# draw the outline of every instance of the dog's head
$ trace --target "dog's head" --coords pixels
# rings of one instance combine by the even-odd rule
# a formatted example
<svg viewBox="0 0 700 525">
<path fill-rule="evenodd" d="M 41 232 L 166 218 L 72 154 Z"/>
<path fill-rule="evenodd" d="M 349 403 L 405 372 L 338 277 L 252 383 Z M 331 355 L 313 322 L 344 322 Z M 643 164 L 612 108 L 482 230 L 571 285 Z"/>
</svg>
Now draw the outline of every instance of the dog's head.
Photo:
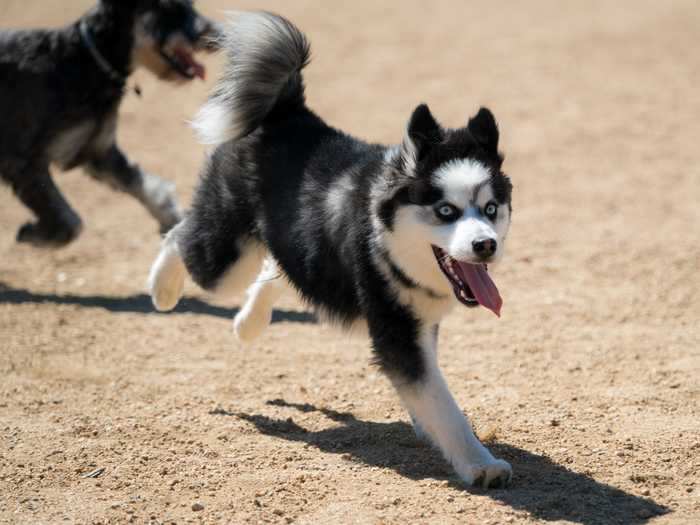
<svg viewBox="0 0 700 525">
<path fill-rule="evenodd" d="M 385 227 L 391 256 L 417 282 L 443 290 L 451 288 L 459 301 L 468 306 L 482 305 L 499 314 L 501 303 L 498 292 L 486 271 L 486 265 L 496 261 L 502 256 L 511 218 L 511 182 L 501 169 L 503 158 L 498 151 L 499 131 L 494 117 L 488 109 L 483 108 L 461 129 L 445 129 L 437 122 L 425 104 L 416 108 L 410 119 L 400 151 L 390 161 L 394 187 L 390 197 L 379 204 L 379 215 Z"/>
<path fill-rule="evenodd" d="M 134 37 L 133 65 L 137 67 L 141 66 L 146 68 L 160 79 L 177 82 L 185 82 L 197 78 L 205 79 L 205 67 L 195 59 L 195 53 L 201 51 L 213 52 L 218 48 L 217 42 L 220 35 L 218 24 L 198 13 L 193 4 L 193 0 L 100 0 L 111 9 L 132 12 L 135 18 Z"/>
</svg>

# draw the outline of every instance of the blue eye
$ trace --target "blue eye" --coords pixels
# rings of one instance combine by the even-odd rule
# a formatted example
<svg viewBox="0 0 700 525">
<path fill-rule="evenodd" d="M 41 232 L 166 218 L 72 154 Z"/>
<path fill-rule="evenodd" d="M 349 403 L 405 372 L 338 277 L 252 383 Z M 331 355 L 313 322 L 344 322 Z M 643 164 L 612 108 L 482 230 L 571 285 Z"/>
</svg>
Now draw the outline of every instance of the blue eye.
<svg viewBox="0 0 700 525">
<path fill-rule="evenodd" d="M 494 202 L 490 202 L 485 206 L 484 211 L 484 215 L 488 218 L 492 220 L 496 218 L 498 209 L 498 205 Z"/>
<path fill-rule="evenodd" d="M 460 216 L 460 212 L 456 207 L 452 205 L 447 203 L 439 204 L 435 209 L 435 213 L 437 217 L 443 221 L 448 222 L 452 222 L 456 220 Z"/>
</svg>

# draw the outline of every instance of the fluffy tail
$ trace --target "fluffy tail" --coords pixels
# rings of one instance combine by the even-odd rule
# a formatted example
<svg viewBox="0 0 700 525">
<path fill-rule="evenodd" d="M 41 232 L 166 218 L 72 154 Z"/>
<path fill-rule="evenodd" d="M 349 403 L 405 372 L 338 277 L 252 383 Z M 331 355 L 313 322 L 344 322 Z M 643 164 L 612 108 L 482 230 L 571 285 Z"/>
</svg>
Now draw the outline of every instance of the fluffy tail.
<svg viewBox="0 0 700 525">
<path fill-rule="evenodd" d="M 304 104 L 304 87 L 301 71 L 310 61 L 310 48 L 306 37 L 289 21 L 279 16 L 265 12 L 233 14 L 224 33 L 222 47 L 226 49 L 228 57 L 224 72 L 208 102 L 201 108 L 192 125 L 202 143 L 216 145 L 245 136 L 255 130 L 273 110 L 296 107 Z"/>
<path fill-rule="evenodd" d="M 151 268 L 148 280 L 148 285 L 153 303 L 158 311 L 171 311 L 178 303 L 183 291 L 186 269 L 177 244 L 176 234 L 182 222 L 167 234 L 162 244 L 161 250 Z"/>
</svg>

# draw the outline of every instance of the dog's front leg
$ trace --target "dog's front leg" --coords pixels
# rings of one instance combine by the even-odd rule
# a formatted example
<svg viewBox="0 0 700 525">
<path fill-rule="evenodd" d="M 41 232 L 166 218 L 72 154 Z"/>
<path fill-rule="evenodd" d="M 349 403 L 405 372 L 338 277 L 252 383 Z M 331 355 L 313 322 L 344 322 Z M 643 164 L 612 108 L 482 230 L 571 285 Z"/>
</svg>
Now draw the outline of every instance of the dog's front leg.
<svg viewBox="0 0 700 525">
<path fill-rule="evenodd" d="M 286 287 L 286 282 L 273 257 L 270 255 L 264 260 L 263 267 L 256 280 L 247 290 L 247 299 L 244 305 L 236 315 L 234 321 L 234 330 L 237 337 L 240 341 L 245 343 L 250 342 L 262 334 L 271 321 L 275 302 L 282 294 Z"/>
<path fill-rule="evenodd" d="M 159 223 L 161 232 L 166 233 L 182 219 L 182 215 L 176 200 L 174 190 L 174 184 L 144 171 L 136 164 L 131 163 L 117 145 L 113 144 L 110 148 L 101 153 L 93 155 L 86 164 L 86 170 L 92 177 L 134 197 L 140 202 Z"/>
<path fill-rule="evenodd" d="M 17 233 L 17 241 L 43 247 L 60 247 L 69 243 L 77 237 L 82 229 L 82 223 L 79 216 L 72 208 L 56 186 L 50 174 L 48 165 L 39 162 L 22 172 L 18 170 L 12 173 L 8 178 L 16 195 L 37 217 L 37 222 L 30 222 L 23 225 Z"/>
<path fill-rule="evenodd" d="M 486 488 L 505 487 L 512 477 L 512 469 L 508 463 L 494 457 L 475 435 L 467 419 L 462 413 L 450 392 L 438 366 L 436 352 L 437 330 L 416 327 L 417 338 L 408 337 L 404 334 L 398 334 L 399 341 L 388 340 L 386 331 L 380 334 L 374 331 L 373 338 L 379 364 L 391 379 L 403 403 L 409 412 L 419 434 L 426 437 L 438 447 L 459 476 L 465 483 Z M 395 347 L 396 341 L 405 344 L 403 348 Z M 405 334 L 411 332 L 404 329 Z M 418 339 L 411 343 L 410 339 Z"/>
</svg>

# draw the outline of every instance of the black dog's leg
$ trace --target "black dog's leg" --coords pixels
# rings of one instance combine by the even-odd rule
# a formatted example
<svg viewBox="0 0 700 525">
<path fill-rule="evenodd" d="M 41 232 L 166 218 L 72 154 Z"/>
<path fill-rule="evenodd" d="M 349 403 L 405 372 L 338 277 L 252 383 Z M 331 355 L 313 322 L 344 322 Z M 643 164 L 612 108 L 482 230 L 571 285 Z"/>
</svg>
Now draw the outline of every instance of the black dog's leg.
<svg viewBox="0 0 700 525">
<path fill-rule="evenodd" d="M 141 170 L 139 166 L 130 162 L 115 143 L 103 153 L 93 155 L 85 166 L 88 173 L 97 180 L 107 183 L 113 188 L 126 193 L 136 198 L 159 223 L 161 233 L 167 232 L 181 220 L 182 216 L 175 197 L 173 184 Z"/>
<path fill-rule="evenodd" d="M 416 432 L 436 445 L 464 483 L 486 487 L 504 487 L 512 477 L 510 464 L 494 457 L 475 435 L 469 422 L 460 409 L 452 396 L 437 364 L 437 330 L 433 327 L 425 327 L 399 305 L 395 305 L 374 309 L 367 318 L 377 363 L 390 378 L 416 426 Z"/>
<path fill-rule="evenodd" d="M 66 245 L 78 236 L 82 228 L 81 220 L 57 188 L 51 176 L 47 165 L 36 166 L 32 169 L 9 179 L 14 192 L 23 203 L 36 215 L 38 221 L 24 224 L 17 232 L 17 242 L 29 243 L 41 247 L 60 247 Z"/>
</svg>

